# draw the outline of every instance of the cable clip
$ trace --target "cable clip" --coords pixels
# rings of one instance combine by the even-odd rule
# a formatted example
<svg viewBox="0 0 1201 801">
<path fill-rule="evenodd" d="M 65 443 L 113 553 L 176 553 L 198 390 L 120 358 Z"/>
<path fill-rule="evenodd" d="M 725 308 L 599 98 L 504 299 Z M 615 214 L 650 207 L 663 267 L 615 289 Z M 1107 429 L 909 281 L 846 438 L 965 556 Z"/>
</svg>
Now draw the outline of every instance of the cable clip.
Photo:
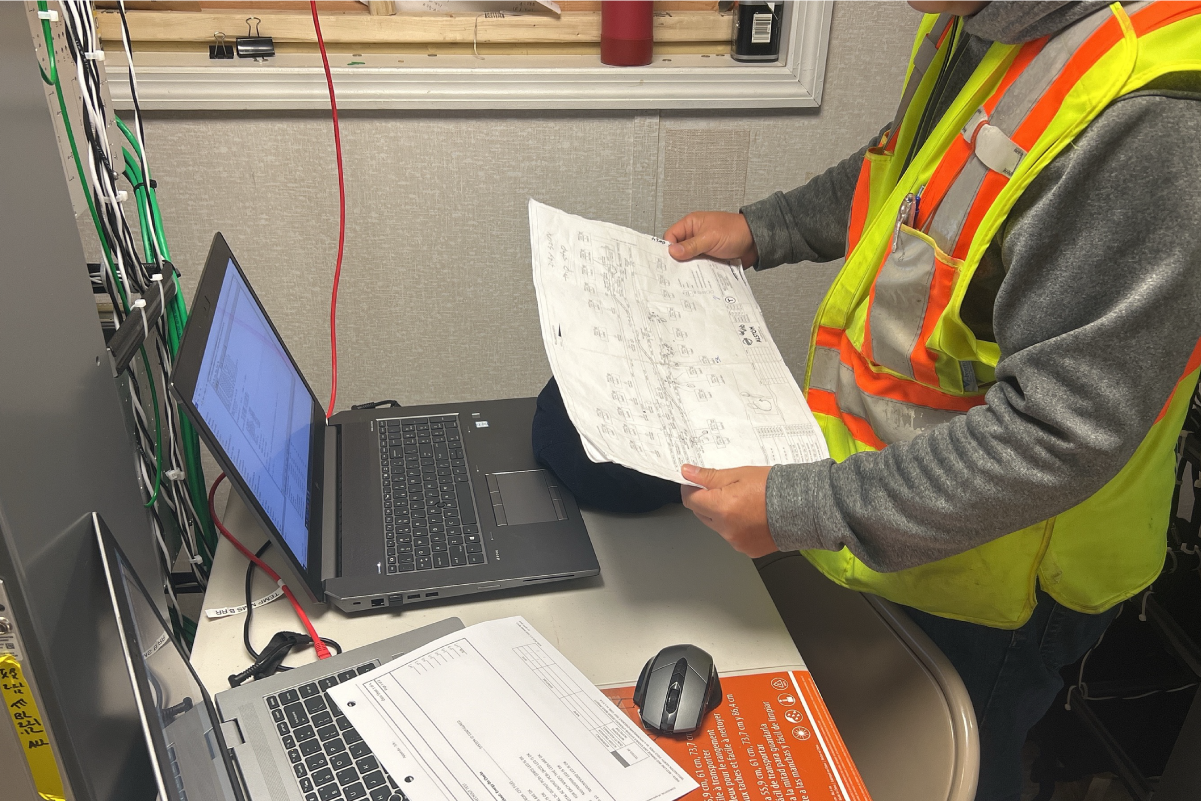
<svg viewBox="0 0 1201 801">
<path fill-rule="evenodd" d="M 155 273 L 150 276 L 150 281 L 155 283 L 157 285 L 160 303 L 160 314 L 166 315 L 166 305 L 162 281 L 163 281 L 163 277 L 161 273 Z"/>
<path fill-rule="evenodd" d="M 58 12 L 55 10 L 40 11 L 40 10 L 36 13 L 39 19 L 54 23 L 58 23 L 59 17 Z"/>
<path fill-rule="evenodd" d="M 138 298 L 133 302 L 132 307 L 141 310 L 141 319 L 144 331 L 144 337 L 148 338 L 149 336 L 147 316 L 145 311 L 146 303 L 145 298 Z"/>
<path fill-rule="evenodd" d="M 95 61 L 105 61 L 105 54 L 103 50 L 97 50 L 95 51 L 86 51 L 84 54 L 85 58 Z"/>
</svg>

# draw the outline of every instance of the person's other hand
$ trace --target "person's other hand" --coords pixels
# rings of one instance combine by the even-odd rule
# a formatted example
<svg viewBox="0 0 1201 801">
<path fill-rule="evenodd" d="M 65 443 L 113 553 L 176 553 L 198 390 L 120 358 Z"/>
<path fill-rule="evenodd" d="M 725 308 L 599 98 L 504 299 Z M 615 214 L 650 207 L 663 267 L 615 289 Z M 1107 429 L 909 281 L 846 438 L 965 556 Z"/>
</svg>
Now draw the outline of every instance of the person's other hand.
<svg viewBox="0 0 1201 801">
<path fill-rule="evenodd" d="M 717 532 L 738 551 L 754 558 L 778 551 L 769 531 L 766 508 L 766 484 L 770 467 L 744 467 L 720 470 L 686 465 L 682 466 L 681 473 L 686 480 L 699 484 L 701 488 L 686 486 L 681 487 L 682 501 L 704 524 Z"/>
<path fill-rule="evenodd" d="M 723 260 L 740 259 L 744 268 L 749 268 L 758 261 L 758 251 L 745 217 L 739 213 L 707 211 L 690 213 L 667 229 L 663 238 L 670 244 L 669 254 L 678 261 L 683 261 L 704 255 Z"/>
</svg>

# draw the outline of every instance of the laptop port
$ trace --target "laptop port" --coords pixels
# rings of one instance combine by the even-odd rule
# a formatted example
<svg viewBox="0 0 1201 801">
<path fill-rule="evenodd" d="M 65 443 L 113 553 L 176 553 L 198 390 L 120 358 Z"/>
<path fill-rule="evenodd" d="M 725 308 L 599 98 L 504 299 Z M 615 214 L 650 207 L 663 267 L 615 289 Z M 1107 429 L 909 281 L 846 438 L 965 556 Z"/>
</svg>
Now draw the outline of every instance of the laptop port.
<svg viewBox="0 0 1201 801">
<path fill-rule="evenodd" d="M 436 592 L 429 592 L 425 594 L 426 599 L 427 598 L 436 597 L 440 594 L 439 593 L 435 591 Z"/>
<path fill-rule="evenodd" d="M 384 606 L 385 602 L 385 598 L 375 598 L 371 600 L 371 607 L 380 607 Z"/>
</svg>

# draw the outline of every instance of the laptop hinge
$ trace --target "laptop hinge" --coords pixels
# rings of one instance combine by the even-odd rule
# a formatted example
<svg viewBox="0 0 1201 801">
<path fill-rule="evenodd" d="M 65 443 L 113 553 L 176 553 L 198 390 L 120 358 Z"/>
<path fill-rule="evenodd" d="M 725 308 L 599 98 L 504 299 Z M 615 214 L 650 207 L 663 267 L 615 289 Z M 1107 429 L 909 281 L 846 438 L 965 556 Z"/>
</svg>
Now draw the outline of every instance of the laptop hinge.
<svg viewBox="0 0 1201 801">
<path fill-rule="evenodd" d="M 338 554 L 338 539 L 340 535 L 340 466 L 339 425 L 326 425 L 325 432 L 322 513 L 322 547 L 321 562 L 322 582 L 339 575 Z"/>
</svg>

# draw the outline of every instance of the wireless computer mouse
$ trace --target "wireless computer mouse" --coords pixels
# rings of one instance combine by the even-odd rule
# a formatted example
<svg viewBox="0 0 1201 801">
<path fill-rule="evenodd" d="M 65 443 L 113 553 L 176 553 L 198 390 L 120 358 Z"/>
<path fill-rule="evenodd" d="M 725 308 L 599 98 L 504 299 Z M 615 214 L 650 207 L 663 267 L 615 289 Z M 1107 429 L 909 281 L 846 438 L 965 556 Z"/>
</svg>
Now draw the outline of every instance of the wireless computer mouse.
<svg viewBox="0 0 1201 801">
<path fill-rule="evenodd" d="M 698 729 L 706 713 L 721 704 L 722 692 L 719 677 L 710 655 L 696 646 L 681 644 L 665 648 L 645 664 L 636 686 L 633 700 L 640 710 L 641 718 L 646 727 L 663 733 L 686 733 Z"/>
</svg>

